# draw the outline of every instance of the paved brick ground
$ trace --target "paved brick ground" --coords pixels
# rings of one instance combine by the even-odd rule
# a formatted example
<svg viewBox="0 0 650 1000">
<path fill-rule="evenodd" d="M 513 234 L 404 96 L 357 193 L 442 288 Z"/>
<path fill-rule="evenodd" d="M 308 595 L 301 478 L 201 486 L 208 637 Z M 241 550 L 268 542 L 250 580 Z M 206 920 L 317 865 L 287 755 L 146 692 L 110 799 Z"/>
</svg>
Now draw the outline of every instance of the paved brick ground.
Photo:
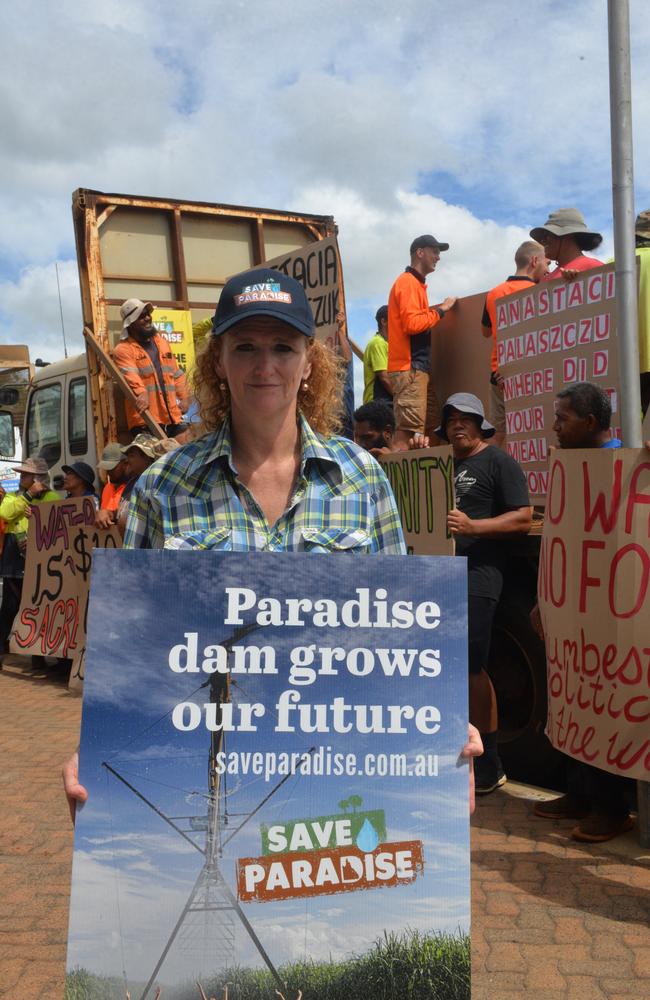
<svg viewBox="0 0 650 1000">
<path fill-rule="evenodd" d="M 473 1000 L 650 1000 L 650 851 L 642 852 L 632 833 L 602 848 L 584 848 L 566 839 L 570 825 L 533 819 L 529 798 L 536 793 L 516 786 L 480 801 L 473 825 Z M 0 672 L 0 752 L 2 756 L 0 834 L 0 995 L 16 1000 L 58 1000 L 62 999 L 72 834 L 59 783 L 60 763 L 77 741 L 81 702 L 67 693 L 62 677 L 32 673 L 15 659 Z"/>
</svg>

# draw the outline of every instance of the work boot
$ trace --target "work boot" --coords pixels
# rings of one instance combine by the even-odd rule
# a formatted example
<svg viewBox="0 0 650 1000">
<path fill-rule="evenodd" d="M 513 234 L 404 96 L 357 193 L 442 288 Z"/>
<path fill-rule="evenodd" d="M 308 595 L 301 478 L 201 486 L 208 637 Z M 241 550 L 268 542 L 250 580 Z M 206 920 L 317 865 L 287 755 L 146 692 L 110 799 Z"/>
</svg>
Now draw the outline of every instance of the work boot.
<svg viewBox="0 0 650 1000">
<path fill-rule="evenodd" d="M 599 843 L 606 842 L 634 828 L 634 819 L 630 814 L 618 815 L 610 815 L 592 812 L 577 825 L 571 832 L 571 836 L 574 840 L 587 843 Z"/>
<path fill-rule="evenodd" d="M 552 819 L 582 819 L 588 816 L 590 811 L 587 805 L 575 797 L 566 794 L 559 797 L 538 803 L 534 807 L 533 812 L 537 817 Z"/>
</svg>

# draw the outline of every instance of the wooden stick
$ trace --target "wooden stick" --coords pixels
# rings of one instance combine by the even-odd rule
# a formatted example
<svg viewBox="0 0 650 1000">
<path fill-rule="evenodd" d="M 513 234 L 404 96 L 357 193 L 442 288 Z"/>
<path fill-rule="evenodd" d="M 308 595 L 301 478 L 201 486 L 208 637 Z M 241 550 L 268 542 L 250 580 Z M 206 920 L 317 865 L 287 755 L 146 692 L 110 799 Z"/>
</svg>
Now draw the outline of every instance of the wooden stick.
<svg viewBox="0 0 650 1000">
<path fill-rule="evenodd" d="M 91 330 L 85 326 L 83 331 L 87 344 L 91 346 L 93 350 L 110 375 L 117 384 L 128 401 L 135 406 L 136 402 L 136 395 L 126 381 L 122 373 L 113 360 L 105 351 Z M 162 438 L 166 437 L 164 430 L 146 409 L 140 414 L 146 426 L 155 437 Z"/>
</svg>

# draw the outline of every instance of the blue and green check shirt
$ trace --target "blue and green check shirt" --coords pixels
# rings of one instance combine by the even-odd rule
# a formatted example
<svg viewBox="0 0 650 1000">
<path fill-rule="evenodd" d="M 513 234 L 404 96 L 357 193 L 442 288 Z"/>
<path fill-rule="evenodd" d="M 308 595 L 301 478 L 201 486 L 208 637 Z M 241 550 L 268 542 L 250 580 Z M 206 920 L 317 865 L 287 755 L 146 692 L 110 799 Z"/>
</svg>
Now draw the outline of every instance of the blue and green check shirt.
<svg viewBox="0 0 650 1000">
<path fill-rule="evenodd" d="M 398 511 L 387 479 L 374 458 L 346 438 L 325 439 L 315 433 L 301 415 L 301 463 L 295 488 L 287 509 L 275 524 L 270 526 L 249 490 L 239 481 L 232 460 L 230 426 L 227 420 L 215 431 L 158 459 L 139 479 L 132 493 L 124 543 L 125 548 L 212 548 L 234 551 L 347 551 L 370 553 L 402 554 L 406 551 Z"/>
</svg>

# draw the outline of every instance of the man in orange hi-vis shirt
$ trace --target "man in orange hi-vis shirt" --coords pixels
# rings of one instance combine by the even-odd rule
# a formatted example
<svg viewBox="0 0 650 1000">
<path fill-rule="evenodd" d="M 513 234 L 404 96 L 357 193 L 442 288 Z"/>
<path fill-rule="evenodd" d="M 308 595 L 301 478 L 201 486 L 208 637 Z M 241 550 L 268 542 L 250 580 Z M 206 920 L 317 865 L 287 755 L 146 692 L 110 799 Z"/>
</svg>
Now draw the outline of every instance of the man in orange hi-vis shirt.
<svg viewBox="0 0 650 1000">
<path fill-rule="evenodd" d="M 388 302 L 388 371 L 393 389 L 393 404 L 396 426 L 393 447 L 397 450 L 408 450 L 410 439 L 417 433 L 426 433 L 432 446 L 439 443 L 435 430 L 439 422 L 440 410 L 430 377 L 431 363 L 431 330 L 456 302 L 456 297 L 448 297 L 438 306 L 429 306 L 426 288 L 426 276 L 434 271 L 440 258 L 440 253 L 449 249 L 449 244 L 440 242 L 431 235 L 423 235 L 413 241 L 410 248 L 411 263 L 392 285 Z"/>
</svg>

